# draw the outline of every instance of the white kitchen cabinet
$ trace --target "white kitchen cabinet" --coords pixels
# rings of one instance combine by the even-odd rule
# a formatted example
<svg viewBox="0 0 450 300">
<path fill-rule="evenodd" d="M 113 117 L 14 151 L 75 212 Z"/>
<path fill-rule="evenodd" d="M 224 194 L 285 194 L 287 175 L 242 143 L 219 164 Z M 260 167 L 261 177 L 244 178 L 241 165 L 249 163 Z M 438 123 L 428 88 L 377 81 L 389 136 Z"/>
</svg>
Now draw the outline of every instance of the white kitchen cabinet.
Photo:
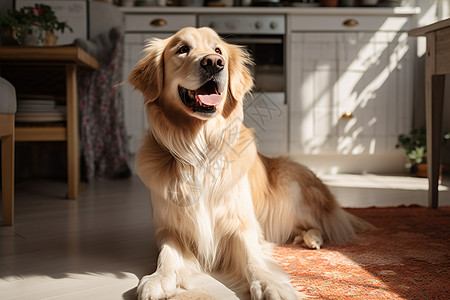
<svg viewBox="0 0 450 300">
<path fill-rule="evenodd" d="M 289 90 L 290 150 L 291 154 L 376 154 L 394 152 L 398 134 L 408 132 L 412 124 L 412 72 L 411 51 L 406 32 L 408 17 L 390 19 L 386 17 L 361 17 L 356 21 L 364 30 L 359 31 L 357 26 L 348 28 L 336 25 L 347 21 L 349 17 L 342 17 L 339 22 L 334 18 L 330 21 L 316 17 L 313 22 L 320 24 L 312 29 L 306 26 L 309 22 L 304 17 L 299 21 L 294 16 L 291 24 L 293 28 L 290 38 L 290 63 L 288 69 Z"/>
<path fill-rule="evenodd" d="M 148 127 L 147 124 L 142 94 L 133 88 L 129 83 L 123 85 L 123 90 L 125 103 L 124 107 L 125 113 L 125 124 L 127 129 L 129 149 L 130 153 L 136 153 L 139 148 L 142 144 L 142 140 Z M 167 34 L 151 34 L 129 33 L 125 33 L 124 66 L 124 80 L 126 80 L 131 71 L 136 64 L 145 54 L 141 51 L 144 49 L 146 40 L 153 37 L 164 38 L 168 36 Z"/>
<path fill-rule="evenodd" d="M 284 92 L 254 92 L 251 96 L 247 94 L 246 104 L 244 107 L 244 124 L 249 128 L 254 128 L 254 134 L 259 151 L 266 156 L 277 156 L 287 153 L 287 147 L 288 117 L 287 106 Z"/>
</svg>

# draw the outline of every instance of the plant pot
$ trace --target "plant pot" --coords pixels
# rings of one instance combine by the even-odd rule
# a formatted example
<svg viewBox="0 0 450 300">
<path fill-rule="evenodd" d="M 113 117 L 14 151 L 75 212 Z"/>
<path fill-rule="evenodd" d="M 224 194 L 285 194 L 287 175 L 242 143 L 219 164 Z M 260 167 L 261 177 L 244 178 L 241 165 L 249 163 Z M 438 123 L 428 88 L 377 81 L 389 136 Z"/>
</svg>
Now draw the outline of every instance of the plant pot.
<svg viewBox="0 0 450 300">
<path fill-rule="evenodd" d="M 59 37 L 52 32 L 51 31 L 47 31 L 45 37 L 44 46 L 55 46 L 57 42 L 58 38 Z"/>
<path fill-rule="evenodd" d="M 428 177 L 427 168 L 427 164 L 418 164 L 417 166 L 417 170 L 416 175 L 419 177 L 426 178 Z M 439 179 L 443 178 L 442 177 L 442 171 L 443 167 L 444 166 L 440 165 L 439 172 Z"/>
<path fill-rule="evenodd" d="M 44 33 L 42 29 L 36 26 L 33 26 L 31 30 L 24 33 L 23 37 L 23 41 L 22 45 L 27 46 L 43 46 L 43 40 Z"/>
<path fill-rule="evenodd" d="M 416 175 L 419 177 L 421 177 L 426 178 L 427 176 L 427 164 L 418 164 L 417 167 Z"/>
<path fill-rule="evenodd" d="M 44 34 L 44 30 L 38 27 L 34 26 L 33 27 L 30 34 L 30 32 L 25 33 L 24 36 L 23 45 L 26 46 L 55 46 L 57 41 L 58 37 L 50 31 L 46 31 Z"/>
</svg>

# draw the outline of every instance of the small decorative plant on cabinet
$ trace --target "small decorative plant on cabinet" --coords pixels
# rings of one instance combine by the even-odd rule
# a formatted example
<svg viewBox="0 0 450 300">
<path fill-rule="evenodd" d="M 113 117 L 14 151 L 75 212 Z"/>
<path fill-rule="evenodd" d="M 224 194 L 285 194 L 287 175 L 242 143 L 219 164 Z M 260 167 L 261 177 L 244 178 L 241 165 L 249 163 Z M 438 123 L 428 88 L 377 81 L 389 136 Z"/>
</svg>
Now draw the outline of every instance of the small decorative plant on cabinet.
<svg viewBox="0 0 450 300">
<path fill-rule="evenodd" d="M 422 127 L 418 129 L 412 129 L 409 134 L 400 134 L 397 139 L 396 148 L 403 148 L 407 157 L 409 161 L 406 165 L 410 170 L 411 173 L 416 175 L 420 177 L 427 177 L 427 169 L 426 165 L 427 161 L 426 131 L 425 127 Z M 442 144 L 445 144 L 450 138 L 450 132 L 446 132 L 443 136 Z"/>
<path fill-rule="evenodd" d="M 35 6 L 26 6 L 18 10 L 0 10 L 0 17 L 1 37 L 3 45 L 10 44 L 15 44 L 33 46 L 55 46 L 58 37 L 54 33 L 59 32 L 63 33 L 66 29 L 72 32 L 72 28 L 65 22 L 60 22 L 56 16 L 53 10 L 50 6 L 42 4 L 35 4 Z"/>
</svg>

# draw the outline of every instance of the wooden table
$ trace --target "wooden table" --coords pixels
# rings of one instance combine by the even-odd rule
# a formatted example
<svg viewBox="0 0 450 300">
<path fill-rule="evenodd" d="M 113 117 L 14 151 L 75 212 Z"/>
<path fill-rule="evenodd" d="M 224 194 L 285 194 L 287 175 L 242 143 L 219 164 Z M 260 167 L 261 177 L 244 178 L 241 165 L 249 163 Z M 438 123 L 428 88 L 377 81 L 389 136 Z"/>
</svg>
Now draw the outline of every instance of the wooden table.
<svg viewBox="0 0 450 300">
<path fill-rule="evenodd" d="M 32 127 L 15 127 L 15 141 L 67 141 L 68 198 L 73 199 L 77 198 L 79 189 L 80 175 L 78 116 L 77 71 L 79 67 L 95 70 L 98 69 L 98 62 L 91 56 L 81 49 L 75 46 L 37 47 L 13 46 L 0 46 L 0 70 L 2 75 L 15 86 L 19 95 L 23 91 L 41 93 L 52 94 L 60 93 L 66 100 L 66 122 L 64 127 L 50 127 L 46 126 Z M 44 78 L 47 74 L 53 74 L 51 78 Z M 43 76 L 37 76 L 32 74 L 38 74 Z"/>
<path fill-rule="evenodd" d="M 426 40 L 427 48 L 425 64 L 425 82 L 426 122 L 427 144 L 427 158 L 429 189 L 428 196 L 429 206 L 433 208 L 438 208 L 438 202 L 439 168 L 440 166 L 440 151 L 442 136 L 442 124 L 445 74 L 450 74 L 450 18 L 433 24 L 409 31 L 409 36 L 425 36 Z"/>
</svg>

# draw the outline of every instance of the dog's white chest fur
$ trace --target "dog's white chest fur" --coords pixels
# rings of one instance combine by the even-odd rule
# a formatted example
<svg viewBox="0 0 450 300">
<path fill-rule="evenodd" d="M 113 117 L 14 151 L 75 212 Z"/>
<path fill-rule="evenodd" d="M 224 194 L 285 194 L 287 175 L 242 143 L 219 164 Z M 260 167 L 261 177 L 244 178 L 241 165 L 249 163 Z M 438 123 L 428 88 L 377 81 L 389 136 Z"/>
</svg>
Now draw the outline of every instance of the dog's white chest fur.
<svg viewBox="0 0 450 300">
<path fill-rule="evenodd" d="M 152 193 L 152 204 L 156 230 L 167 230 L 175 232 L 184 232 L 183 236 L 177 237 L 185 244 L 191 246 L 193 252 L 204 268 L 211 268 L 220 257 L 219 245 L 226 243 L 225 238 L 240 228 L 257 226 L 259 232 L 259 227 L 253 213 L 253 207 L 251 199 L 251 193 L 247 175 L 243 176 L 238 183 L 231 187 L 224 181 L 229 177 L 230 167 L 224 158 L 216 159 L 213 164 L 205 165 L 204 167 L 190 168 L 191 173 L 183 176 L 187 179 L 177 191 L 169 193 L 169 199 L 161 199 L 160 195 Z M 171 211 L 167 214 L 161 214 L 161 211 Z"/>
</svg>

